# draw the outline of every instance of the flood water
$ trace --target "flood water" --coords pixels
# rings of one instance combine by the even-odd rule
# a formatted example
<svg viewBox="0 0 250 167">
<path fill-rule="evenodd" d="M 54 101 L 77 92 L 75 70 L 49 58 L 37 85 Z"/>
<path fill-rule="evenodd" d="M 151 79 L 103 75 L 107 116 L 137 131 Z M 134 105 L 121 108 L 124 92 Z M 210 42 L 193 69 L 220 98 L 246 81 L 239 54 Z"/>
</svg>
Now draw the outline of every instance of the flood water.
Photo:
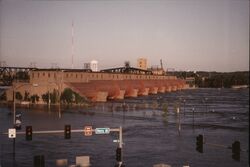
<svg viewBox="0 0 250 167">
<path fill-rule="evenodd" d="M 99 103 L 87 108 L 62 109 L 61 116 L 59 119 L 58 110 L 52 107 L 50 111 L 46 109 L 33 109 L 21 108 L 16 110 L 22 113 L 22 131 L 25 131 L 25 126 L 32 125 L 33 131 L 40 130 L 63 130 L 65 124 L 70 124 L 72 129 L 81 129 L 85 126 L 91 125 L 94 128 L 105 127 L 116 128 L 122 126 L 123 130 L 123 161 L 126 167 L 151 167 L 155 164 L 163 163 L 171 165 L 173 167 L 181 167 L 185 165 L 192 167 L 249 167 L 249 89 L 194 89 L 135 98 L 126 99 L 121 101 L 110 101 L 106 103 Z M 13 143 L 13 139 L 8 139 L 8 135 L 2 135 L 3 132 L 7 132 L 12 126 L 13 116 L 7 114 L 12 110 L 4 106 L 0 110 L 0 167 L 14 166 L 21 167 L 29 167 L 33 166 L 33 155 L 44 155 L 46 167 L 54 167 L 56 159 L 68 159 L 68 164 L 75 164 L 75 160 L 76 156 L 90 156 L 90 162 L 92 167 L 111 167 L 116 165 L 115 152 L 118 144 L 112 141 L 118 138 L 118 133 L 113 133 L 106 135 L 98 135 L 86 136 L 82 133 L 72 133 L 69 140 L 64 139 L 64 134 L 33 134 L 33 141 L 25 141 L 25 135 L 18 135 L 15 142 L 16 154 L 14 163 L 12 153 Z M 210 144 L 215 144 L 228 147 L 236 140 L 240 141 L 241 152 L 239 161 L 232 159 L 232 149 L 214 146 Z M 199 134 L 203 134 L 206 143 L 203 147 L 203 153 L 196 152 L 196 138 Z M 175 112 L 177 107 L 179 107 L 180 115 Z M 125 108 L 120 107 L 125 104 Z"/>
</svg>

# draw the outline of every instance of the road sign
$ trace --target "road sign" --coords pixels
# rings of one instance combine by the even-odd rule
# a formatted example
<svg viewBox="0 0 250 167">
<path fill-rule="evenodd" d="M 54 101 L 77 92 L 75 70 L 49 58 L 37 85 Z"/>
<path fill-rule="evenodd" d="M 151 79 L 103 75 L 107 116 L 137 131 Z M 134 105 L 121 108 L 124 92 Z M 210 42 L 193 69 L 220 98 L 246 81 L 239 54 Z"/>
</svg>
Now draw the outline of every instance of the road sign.
<svg viewBox="0 0 250 167">
<path fill-rule="evenodd" d="M 12 129 L 8 129 L 8 137 L 11 138 L 16 138 L 16 129 L 14 128 L 10 128 Z"/>
<path fill-rule="evenodd" d="M 113 140 L 114 144 L 115 143 L 121 142 L 118 140 Z"/>
<path fill-rule="evenodd" d="M 92 126 L 85 126 L 84 129 L 84 135 L 87 136 L 92 136 Z"/>
<path fill-rule="evenodd" d="M 95 134 L 109 134 L 110 132 L 110 128 L 96 128 L 95 130 Z"/>
</svg>

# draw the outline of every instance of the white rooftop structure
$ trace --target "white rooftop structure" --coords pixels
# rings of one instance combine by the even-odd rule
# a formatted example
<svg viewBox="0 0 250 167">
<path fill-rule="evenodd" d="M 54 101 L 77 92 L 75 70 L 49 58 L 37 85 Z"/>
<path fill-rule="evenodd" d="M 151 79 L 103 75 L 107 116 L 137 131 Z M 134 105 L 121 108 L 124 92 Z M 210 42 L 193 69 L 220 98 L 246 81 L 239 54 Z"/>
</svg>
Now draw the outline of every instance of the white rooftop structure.
<svg viewBox="0 0 250 167">
<path fill-rule="evenodd" d="M 93 59 L 90 63 L 90 67 L 93 72 L 97 72 L 98 70 L 98 61 L 94 60 Z"/>
</svg>

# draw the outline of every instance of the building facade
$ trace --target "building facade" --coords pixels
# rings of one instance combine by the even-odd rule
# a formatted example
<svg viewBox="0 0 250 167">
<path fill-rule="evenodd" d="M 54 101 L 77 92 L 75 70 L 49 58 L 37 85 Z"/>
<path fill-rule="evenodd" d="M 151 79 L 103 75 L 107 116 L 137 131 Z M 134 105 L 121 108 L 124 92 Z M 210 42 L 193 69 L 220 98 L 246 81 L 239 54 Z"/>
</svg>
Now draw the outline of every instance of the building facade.
<svg viewBox="0 0 250 167">
<path fill-rule="evenodd" d="M 98 61 L 94 60 L 93 59 L 90 63 L 90 68 L 93 72 L 97 72 L 98 70 Z"/>
<path fill-rule="evenodd" d="M 13 88 L 16 92 L 20 92 L 23 97 L 28 93 L 30 96 L 37 95 L 39 98 L 38 103 L 44 104 L 45 103 L 42 98 L 44 94 L 48 93 L 56 92 L 60 95 L 65 88 L 71 88 L 76 91 L 80 91 L 83 95 L 88 92 L 93 91 L 89 93 L 102 93 L 114 91 L 118 88 L 120 92 L 124 91 L 127 92 L 126 89 L 140 85 L 144 85 L 145 88 L 156 87 L 157 84 L 159 88 L 162 87 L 162 82 L 165 81 L 169 83 L 173 88 L 176 87 L 178 80 L 175 76 L 158 75 L 136 74 L 119 73 L 97 72 L 91 72 L 81 69 L 69 70 L 71 69 L 37 69 L 29 72 L 30 78 L 29 82 L 23 83 L 20 82 L 15 84 L 12 88 L 7 91 L 7 100 L 9 101 L 13 100 Z M 83 90 L 81 92 L 80 89 L 85 89 Z M 106 98 L 105 96 L 104 101 L 104 102 Z M 155 82 L 160 81 L 157 83 Z"/>
<path fill-rule="evenodd" d="M 137 60 L 137 68 L 145 70 L 147 70 L 147 59 L 145 58 L 140 58 L 138 59 Z"/>
</svg>

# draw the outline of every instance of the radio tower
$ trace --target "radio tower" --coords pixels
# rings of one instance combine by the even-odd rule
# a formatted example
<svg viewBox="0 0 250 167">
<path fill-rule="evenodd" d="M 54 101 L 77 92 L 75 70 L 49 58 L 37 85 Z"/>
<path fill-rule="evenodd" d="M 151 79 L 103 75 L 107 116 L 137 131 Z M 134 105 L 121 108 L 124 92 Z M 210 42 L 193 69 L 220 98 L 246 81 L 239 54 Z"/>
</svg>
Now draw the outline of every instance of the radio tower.
<svg viewBox="0 0 250 167">
<path fill-rule="evenodd" d="M 71 51 L 72 52 L 71 55 L 72 53 L 71 57 L 72 55 L 71 60 L 71 69 L 75 68 L 74 67 L 73 61 L 74 53 L 74 23 L 72 20 L 72 35 L 71 33 L 72 37 L 72 44 Z"/>
</svg>

